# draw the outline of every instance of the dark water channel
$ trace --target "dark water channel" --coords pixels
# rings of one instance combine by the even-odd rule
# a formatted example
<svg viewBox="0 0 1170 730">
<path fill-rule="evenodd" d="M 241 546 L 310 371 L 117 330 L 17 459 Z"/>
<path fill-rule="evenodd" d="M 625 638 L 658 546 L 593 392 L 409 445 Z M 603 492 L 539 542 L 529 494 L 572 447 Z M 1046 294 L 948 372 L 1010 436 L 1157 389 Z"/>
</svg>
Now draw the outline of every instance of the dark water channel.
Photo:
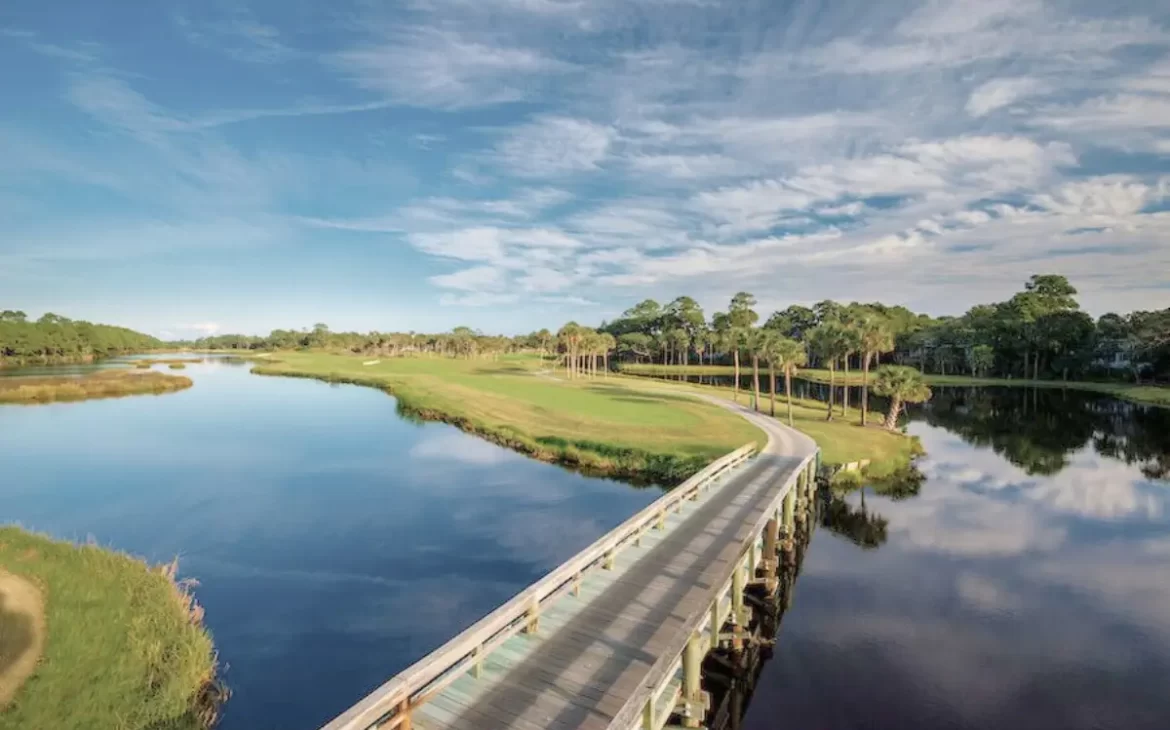
<svg viewBox="0 0 1170 730">
<path fill-rule="evenodd" d="M 248 375 L 246 366 L 214 361 L 186 369 L 196 387 L 176 394 L 36 407 L 0 407 L 0 518 L 77 541 L 88 538 L 162 562 L 179 554 L 184 574 L 196 577 L 233 694 L 223 725 L 226 730 L 310 730 L 655 498 L 659 492 L 581 476 L 515 455 L 440 424 L 416 425 L 396 416 L 394 400 L 372 389 Z M 799 575 L 791 584 L 773 658 L 763 668 L 741 724 L 743 728 L 1141 730 L 1170 729 L 1170 412 L 1076 391 L 937 388 L 932 403 L 910 410 L 907 427 L 927 448 L 916 479 L 823 496 Z M 800 382 L 809 396 L 824 387 Z"/>
</svg>

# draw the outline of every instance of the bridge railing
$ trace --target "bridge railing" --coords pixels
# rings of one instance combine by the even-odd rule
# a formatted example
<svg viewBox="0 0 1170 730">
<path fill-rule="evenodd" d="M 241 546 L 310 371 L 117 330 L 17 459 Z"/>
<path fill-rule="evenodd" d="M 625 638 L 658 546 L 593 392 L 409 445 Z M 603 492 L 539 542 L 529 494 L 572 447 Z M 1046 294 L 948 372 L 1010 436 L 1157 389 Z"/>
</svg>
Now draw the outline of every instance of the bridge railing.
<svg viewBox="0 0 1170 730">
<path fill-rule="evenodd" d="M 612 568 L 616 553 L 635 543 L 646 530 L 663 528 L 667 514 L 680 508 L 683 502 L 694 499 L 717 479 L 753 456 L 755 444 L 748 444 L 720 458 L 648 506 L 458 635 L 387 682 L 325 726 L 322 730 L 367 730 L 371 728 L 410 728 L 410 711 L 426 702 L 467 672 L 477 672 L 484 658 L 505 641 L 519 633 L 536 631 L 542 606 L 579 587 L 583 575 L 592 570 Z"/>
</svg>

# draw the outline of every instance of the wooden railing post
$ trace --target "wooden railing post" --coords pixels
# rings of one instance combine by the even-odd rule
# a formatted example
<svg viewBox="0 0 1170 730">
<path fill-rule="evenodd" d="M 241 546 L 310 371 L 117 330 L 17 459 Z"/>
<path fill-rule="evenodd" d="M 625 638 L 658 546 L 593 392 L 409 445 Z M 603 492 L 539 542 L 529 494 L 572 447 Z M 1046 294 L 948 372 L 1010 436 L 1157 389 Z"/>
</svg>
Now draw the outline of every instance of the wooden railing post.
<svg viewBox="0 0 1170 730">
<path fill-rule="evenodd" d="M 539 623 L 539 611 L 540 609 L 538 597 L 534 596 L 531 600 L 526 614 L 527 620 L 524 630 L 525 634 L 534 634 L 538 631 Z"/>
<path fill-rule="evenodd" d="M 399 705 L 395 717 L 401 717 L 402 718 L 397 725 L 398 730 L 412 730 L 411 710 L 410 706 L 409 699 L 404 699 Z"/>
</svg>

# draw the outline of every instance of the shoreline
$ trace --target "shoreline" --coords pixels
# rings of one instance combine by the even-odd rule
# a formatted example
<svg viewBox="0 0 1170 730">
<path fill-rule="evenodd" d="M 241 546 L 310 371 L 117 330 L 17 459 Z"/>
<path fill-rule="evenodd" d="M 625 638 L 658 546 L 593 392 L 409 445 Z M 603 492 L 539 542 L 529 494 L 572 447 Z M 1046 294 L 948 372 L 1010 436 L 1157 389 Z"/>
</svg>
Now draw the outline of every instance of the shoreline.
<svg viewBox="0 0 1170 730">
<path fill-rule="evenodd" d="M 138 558 L 104 547 L 58 540 L 12 525 L 0 525 L 0 564 L 5 572 L 34 586 L 42 595 L 45 631 L 41 659 L 13 694 L 11 703 L 0 712 L 4 727 L 75 727 L 82 718 L 76 703 L 78 687 L 85 687 L 88 696 L 83 725 L 95 727 L 166 727 L 178 730 L 200 730 L 214 726 L 228 693 L 220 681 L 212 637 L 202 623 L 203 611 L 190 592 L 190 582 L 178 579 L 176 563 L 155 567 Z M 130 623 L 123 619 L 129 614 L 141 618 Z M 110 647 L 118 647 L 119 656 L 110 656 Z"/>
<path fill-rule="evenodd" d="M 962 375 L 923 374 L 923 378 L 928 385 L 948 387 L 1015 387 L 1056 388 L 1094 392 L 1145 405 L 1170 407 L 1170 386 L 1148 385 L 1114 382 L 1041 380 L 1031 380 L 975 377 Z M 640 377 L 701 376 L 734 377 L 734 367 L 722 365 L 697 365 L 621 364 L 617 371 Z M 822 384 L 828 384 L 829 376 L 827 370 L 815 369 L 803 369 L 794 377 Z M 838 371 L 834 378 L 834 386 L 862 386 L 862 377 L 860 372 L 851 369 L 847 384 L 843 372 Z M 751 368 L 740 367 L 740 378 L 751 374 Z"/>
<path fill-rule="evenodd" d="M 642 486 L 666 483 L 667 489 L 701 470 L 710 461 L 702 457 L 682 458 L 673 454 L 657 453 L 633 447 L 623 447 L 588 441 L 536 437 L 505 425 L 496 426 L 478 422 L 468 416 L 412 402 L 412 397 L 386 382 L 373 377 L 348 376 L 337 373 L 317 373 L 309 371 L 279 370 L 263 366 L 283 364 L 277 360 L 271 360 L 251 370 L 251 374 L 269 377 L 291 377 L 318 380 L 323 382 L 355 385 L 381 390 L 396 400 L 398 414 L 411 421 L 443 423 L 455 427 L 463 432 L 543 462 L 570 468 L 586 476 L 618 479 Z"/>
</svg>

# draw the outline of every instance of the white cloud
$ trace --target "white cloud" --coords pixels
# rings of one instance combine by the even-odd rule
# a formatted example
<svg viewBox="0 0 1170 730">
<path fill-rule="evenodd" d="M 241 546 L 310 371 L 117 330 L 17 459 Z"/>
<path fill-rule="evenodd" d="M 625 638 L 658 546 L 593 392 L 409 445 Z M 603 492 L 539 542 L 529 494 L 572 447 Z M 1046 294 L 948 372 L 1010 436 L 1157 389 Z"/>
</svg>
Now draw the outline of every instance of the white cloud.
<svg viewBox="0 0 1170 730">
<path fill-rule="evenodd" d="M 1039 80 L 1026 77 L 1016 78 L 994 79 L 983 84 L 971 92 L 966 106 L 967 112 L 974 116 L 984 116 L 995 110 L 1008 106 L 1023 98 L 1037 94 L 1044 89 L 1044 85 Z"/>
<path fill-rule="evenodd" d="M 671 154 L 648 154 L 629 157 L 629 164 L 636 171 L 647 176 L 662 177 L 678 180 L 703 180 L 740 174 L 743 169 L 743 164 L 727 156 L 702 154 L 687 155 Z"/>
<path fill-rule="evenodd" d="M 498 290 L 505 284 L 505 276 L 503 270 L 490 266 L 478 266 L 460 270 L 450 274 L 438 275 L 430 277 L 429 281 L 439 287 L 464 291 Z"/>
<path fill-rule="evenodd" d="M 1036 204 L 1053 212 L 1068 215 L 1102 216 L 1112 220 L 1121 220 L 1132 216 L 1142 210 L 1157 194 L 1157 190 L 1131 177 L 1125 176 L 1106 176 L 1065 184 L 1049 194 L 1036 195 L 1033 199 Z"/>
<path fill-rule="evenodd" d="M 596 170 L 607 156 L 614 137 L 613 129 L 587 120 L 552 116 L 545 116 L 510 130 L 506 138 L 496 146 L 495 160 L 518 176 L 536 178 L 557 176 L 570 173 Z"/>
<path fill-rule="evenodd" d="M 328 61 L 346 73 L 358 87 L 383 94 L 402 104 L 453 109 L 487 106 L 524 99 L 532 93 L 534 85 L 542 79 L 571 69 L 571 65 L 534 49 L 490 44 L 467 38 L 457 32 L 424 27 L 395 29 L 364 44 L 336 53 Z"/>
<path fill-rule="evenodd" d="M 116 69 L 110 49 L 9 32 L 38 64 L 60 64 L 61 83 L 42 86 L 86 115 L 77 138 L 40 135 L 20 110 L 40 108 L 36 99 L 0 112 L 0 210 L 5 212 L 3 260 L 10 270 L 49 269 L 48 263 L 293 241 L 329 243 L 350 231 L 353 243 L 335 250 L 365 263 L 402 250 L 401 240 L 436 266 L 421 275 L 449 305 L 502 307 L 515 302 L 572 305 L 562 292 L 580 289 L 599 301 L 675 296 L 682 286 L 716 302 L 742 287 L 793 300 L 878 297 L 950 314 L 1018 287 L 1021 270 L 1057 270 L 1075 278 L 1086 305 L 1138 301 L 1146 308 L 1170 302 L 1158 279 L 1170 257 L 1170 214 L 1161 211 L 1170 149 L 1170 15 L 1156 6 L 1097 9 L 1088 14 L 1054 2 L 929 0 L 824 9 L 802 2 L 756 13 L 749 29 L 732 6 L 704 0 L 412 0 L 332 15 L 191 11 L 178 30 L 216 57 L 240 88 L 210 85 L 207 95 L 174 97 L 175 79 L 164 67 Z M 46 214 L 47 189 L 60 181 L 93 189 L 142 215 L 135 221 L 88 217 L 89 241 Z M 1143 158 L 1110 157 L 1117 148 Z M 1111 258 L 1112 250 L 1143 253 Z"/>
</svg>

